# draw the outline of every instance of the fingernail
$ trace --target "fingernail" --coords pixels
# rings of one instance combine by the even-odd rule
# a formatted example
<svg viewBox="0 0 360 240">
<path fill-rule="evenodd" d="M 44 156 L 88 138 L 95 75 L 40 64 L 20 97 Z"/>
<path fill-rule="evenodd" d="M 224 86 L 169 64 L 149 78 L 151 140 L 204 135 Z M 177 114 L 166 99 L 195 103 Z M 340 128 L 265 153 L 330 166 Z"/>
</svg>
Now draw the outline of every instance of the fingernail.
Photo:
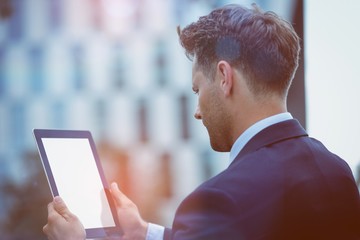
<svg viewBox="0 0 360 240">
<path fill-rule="evenodd" d="M 54 202 L 57 203 L 61 203 L 62 201 L 61 197 L 59 196 L 55 196 L 54 198 Z"/>
<path fill-rule="evenodd" d="M 118 186 L 116 182 L 114 182 L 110 185 L 112 185 L 112 187 L 118 190 L 119 190 Z"/>
</svg>

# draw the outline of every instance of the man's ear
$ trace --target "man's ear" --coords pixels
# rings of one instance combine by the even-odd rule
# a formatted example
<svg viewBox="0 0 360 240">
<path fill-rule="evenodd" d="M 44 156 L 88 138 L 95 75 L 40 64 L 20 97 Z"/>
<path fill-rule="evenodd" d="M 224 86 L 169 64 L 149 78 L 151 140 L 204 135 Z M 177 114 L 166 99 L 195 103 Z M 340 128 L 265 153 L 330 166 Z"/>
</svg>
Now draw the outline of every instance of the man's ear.
<svg viewBox="0 0 360 240">
<path fill-rule="evenodd" d="M 223 92 L 226 97 L 230 95 L 231 94 L 234 82 L 233 75 L 233 69 L 229 63 L 226 61 L 222 60 L 218 62 L 217 67 L 217 73 L 219 77 L 220 81 L 220 86 Z"/>
</svg>

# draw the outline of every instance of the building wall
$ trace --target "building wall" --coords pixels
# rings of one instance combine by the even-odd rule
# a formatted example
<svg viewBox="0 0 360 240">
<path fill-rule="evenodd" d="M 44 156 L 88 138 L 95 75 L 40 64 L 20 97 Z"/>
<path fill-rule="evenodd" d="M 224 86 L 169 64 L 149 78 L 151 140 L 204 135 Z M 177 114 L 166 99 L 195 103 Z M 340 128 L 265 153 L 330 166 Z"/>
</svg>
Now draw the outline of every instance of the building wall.
<svg viewBox="0 0 360 240">
<path fill-rule="evenodd" d="M 213 152 L 210 147 L 206 130 L 199 121 L 192 120 L 197 100 L 191 90 L 191 63 L 185 56 L 178 42 L 176 30 L 177 25 L 184 26 L 214 8 L 230 1 L 200 0 L 92 0 L 5 0 L 0 3 L 0 213 L 0 231 L 5 239 L 16 238 L 41 239 L 41 227 L 46 221 L 46 205 L 52 199 L 38 155 L 32 133 L 33 128 L 88 129 L 93 133 L 108 181 L 117 181 L 125 193 L 138 204 L 144 219 L 170 226 L 176 207 L 183 197 L 200 183 L 224 169 L 228 163 L 228 155 Z M 291 18 L 293 1 L 276 1 L 257 1 L 261 7 L 279 12 L 286 17 Z M 241 1 L 244 5 L 249 5 L 251 1 Z"/>
<path fill-rule="evenodd" d="M 359 78 L 360 74 L 359 61 L 360 49 L 358 45 L 360 41 L 360 31 L 357 26 L 360 19 L 358 12 L 360 11 L 360 2 L 353 0 L 349 0 L 341 2 L 334 0 L 329 1 L 305 1 L 305 34 L 306 76 L 307 119 L 309 134 L 319 139 L 331 150 L 346 160 L 352 169 L 355 176 L 359 179 L 360 165 L 360 150 L 359 146 L 360 124 L 360 111 L 358 105 L 360 101 L 360 83 Z"/>
</svg>

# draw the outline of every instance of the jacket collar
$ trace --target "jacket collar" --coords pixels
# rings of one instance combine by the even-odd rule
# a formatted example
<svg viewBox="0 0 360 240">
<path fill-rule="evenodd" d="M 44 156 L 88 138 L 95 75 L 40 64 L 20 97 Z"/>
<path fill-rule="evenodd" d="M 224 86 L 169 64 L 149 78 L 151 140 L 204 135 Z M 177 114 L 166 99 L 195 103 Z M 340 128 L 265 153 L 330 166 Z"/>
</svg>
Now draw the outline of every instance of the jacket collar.
<svg viewBox="0 0 360 240">
<path fill-rule="evenodd" d="M 296 119 L 288 120 L 274 124 L 264 129 L 255 135 L 244 147 L 239 153 L 234 160 L 230 165 L 231 165 L 245 155 L 249 153 L 257 150 L 261 148 L 287 139 L 305 136 L 309 136 L 305 130 Z"/>
</svg>

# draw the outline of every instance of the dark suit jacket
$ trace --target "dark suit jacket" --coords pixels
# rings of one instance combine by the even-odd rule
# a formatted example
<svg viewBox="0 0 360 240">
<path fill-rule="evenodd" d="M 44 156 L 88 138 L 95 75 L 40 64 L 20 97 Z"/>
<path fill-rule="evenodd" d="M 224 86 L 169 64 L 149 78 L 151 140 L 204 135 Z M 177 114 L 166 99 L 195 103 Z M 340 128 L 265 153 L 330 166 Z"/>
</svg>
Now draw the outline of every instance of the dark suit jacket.
<svg viewBox="0 0 360 240">
<path fill-rule="evenodd" d="M 359 193 L 349 166 L 342 159 L 328 151 L 319 141 L 309 137 L 305 131 L 296 120 L 289 120 L 271 126 L 261 131 L 249 141 L 226 170 L 201 185 L 182 202 L 177 210 L 173 224 L 172 229 L 166 229 L 164 239 L 189 240 L 233 240 L 284 239 L 289 240 L 330 239 L 347 240 L 360 239 L 360 206 Z"/>
</svg>

